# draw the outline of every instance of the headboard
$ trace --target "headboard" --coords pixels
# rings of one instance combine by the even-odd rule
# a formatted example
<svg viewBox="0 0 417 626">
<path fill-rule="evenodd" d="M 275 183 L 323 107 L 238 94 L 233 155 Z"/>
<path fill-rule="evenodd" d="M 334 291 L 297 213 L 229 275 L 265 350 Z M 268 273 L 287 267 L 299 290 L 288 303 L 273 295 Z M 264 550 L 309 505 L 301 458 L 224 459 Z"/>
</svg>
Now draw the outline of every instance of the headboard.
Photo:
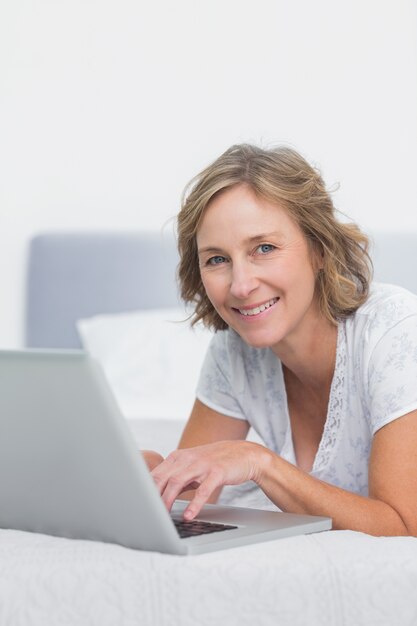
<svg viewBox="0 0 417 626">
<path fill-rule="evenodd" d="M 371 246 L 371 255 L 374 266 L 374 279 L 377 281 L 400 285 L 417 294 L 417 231 L 413 232 L 376 232 L 370 234 Z"/>
<path fill-rule="evenodd" d="M 78 319 L 101 313 L 113 313 L 141 309 L 177 306 L 179 302 L 175 276 L 178 256 L 173 235 L 154 232 L 75 232 L 41 234 L 30 240 L 25 321 L 25 344 L 29 347 L 76 348 L 80 346 L 75 324 Z M 392 233 L 374 232 L 371 238 L 376 280 L 402 285 L 417 294 L 417 233 Z"/>
<path fill-rule="evenodd" d="M 78 348 L 80 344 L 75 324 L 78 319 L 101 313 L 114 313 L 139 309 L 171 307 L 179 304 L 176 276 L 178 257 L 174 237 L 168 233 L 150 232 L 73 232 L 69 233 L 47 233 L 36 236 L 30 241 L 29 248 L 26 288 L 25 327 L 25 346 L 30 347 L 63 348 Z"/>
</svg>

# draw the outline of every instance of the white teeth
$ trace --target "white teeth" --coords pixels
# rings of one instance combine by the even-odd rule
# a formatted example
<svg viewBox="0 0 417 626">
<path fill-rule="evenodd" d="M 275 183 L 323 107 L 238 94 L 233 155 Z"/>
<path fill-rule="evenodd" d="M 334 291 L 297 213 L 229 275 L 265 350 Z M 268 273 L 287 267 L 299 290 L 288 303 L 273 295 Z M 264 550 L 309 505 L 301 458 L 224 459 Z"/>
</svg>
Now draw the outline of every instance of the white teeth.
<svg viewBox="0 0 417 626">
<path fill-rule="evenodd" d="M 251 316 L 256 315 L 272 306 L 274 304 L 278 301 L 278 298 L 274 298 L 269 301 L 259 306 L 252 309 L 238 309 L 240 313 L 246 316 Z"/>
</svg>

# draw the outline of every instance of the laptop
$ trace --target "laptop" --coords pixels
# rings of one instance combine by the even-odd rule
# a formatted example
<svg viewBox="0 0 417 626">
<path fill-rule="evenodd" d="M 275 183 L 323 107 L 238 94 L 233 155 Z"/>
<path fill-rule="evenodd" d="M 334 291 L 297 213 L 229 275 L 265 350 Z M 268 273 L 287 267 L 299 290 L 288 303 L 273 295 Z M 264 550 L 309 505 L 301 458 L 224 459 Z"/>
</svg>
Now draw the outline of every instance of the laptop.
<svg viewBox="0 0 417 626">
<path fill-rule="evenodd" d="M 184 523 L 182 513 L 188 502 L 177 500 L 170 514 L 166 508 L 126 421 L 119 409 L 100 365 L 82 350 L 0 350 L 0 527 L 72 538 L 116 543 L 130 548 L 180 555 L 203 553 L 263 541 L 331 529 L 331 518 L 206 504 L 195 522 Z"/>
</svg>

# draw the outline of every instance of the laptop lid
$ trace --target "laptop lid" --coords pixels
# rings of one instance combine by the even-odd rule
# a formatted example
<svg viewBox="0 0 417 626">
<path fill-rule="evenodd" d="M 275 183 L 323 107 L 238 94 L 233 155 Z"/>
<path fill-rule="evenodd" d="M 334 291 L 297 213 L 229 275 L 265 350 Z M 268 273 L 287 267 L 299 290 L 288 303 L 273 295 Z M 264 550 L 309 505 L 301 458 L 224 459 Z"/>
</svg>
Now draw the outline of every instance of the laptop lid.
<svg viewBox="0 0 417 626">
<path fill-rule="evenodd" d="M 0 526 L 68 537 L 116 542 L 134 548 L 179 553 L 185 552 L 167 511 L 157 491 L 143 459 L 120 412 L 99 365 L 80 351 L 0 351 L 0 477 Z"/>
</svg>

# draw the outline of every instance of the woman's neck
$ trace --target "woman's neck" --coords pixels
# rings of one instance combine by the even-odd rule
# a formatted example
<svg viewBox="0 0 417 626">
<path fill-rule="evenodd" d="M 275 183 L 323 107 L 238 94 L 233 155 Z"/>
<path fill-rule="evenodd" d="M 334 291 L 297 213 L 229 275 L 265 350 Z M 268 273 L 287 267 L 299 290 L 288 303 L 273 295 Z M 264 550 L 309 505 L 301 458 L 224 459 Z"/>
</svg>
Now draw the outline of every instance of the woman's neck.
<svg viewBox="0 0 417 626">
<path fill-rule="evenodd" d="M 303 328 L 289 340 L 272 347 L 273 351 L 280 360 L 288 375 L 297 379 L 306 388 L 319 390 L 330 385 L 334 374 L 336 355 L 338 327 L 323 317 L 318 317 L 310 323 L 309 328 Z"/>
</svg>

